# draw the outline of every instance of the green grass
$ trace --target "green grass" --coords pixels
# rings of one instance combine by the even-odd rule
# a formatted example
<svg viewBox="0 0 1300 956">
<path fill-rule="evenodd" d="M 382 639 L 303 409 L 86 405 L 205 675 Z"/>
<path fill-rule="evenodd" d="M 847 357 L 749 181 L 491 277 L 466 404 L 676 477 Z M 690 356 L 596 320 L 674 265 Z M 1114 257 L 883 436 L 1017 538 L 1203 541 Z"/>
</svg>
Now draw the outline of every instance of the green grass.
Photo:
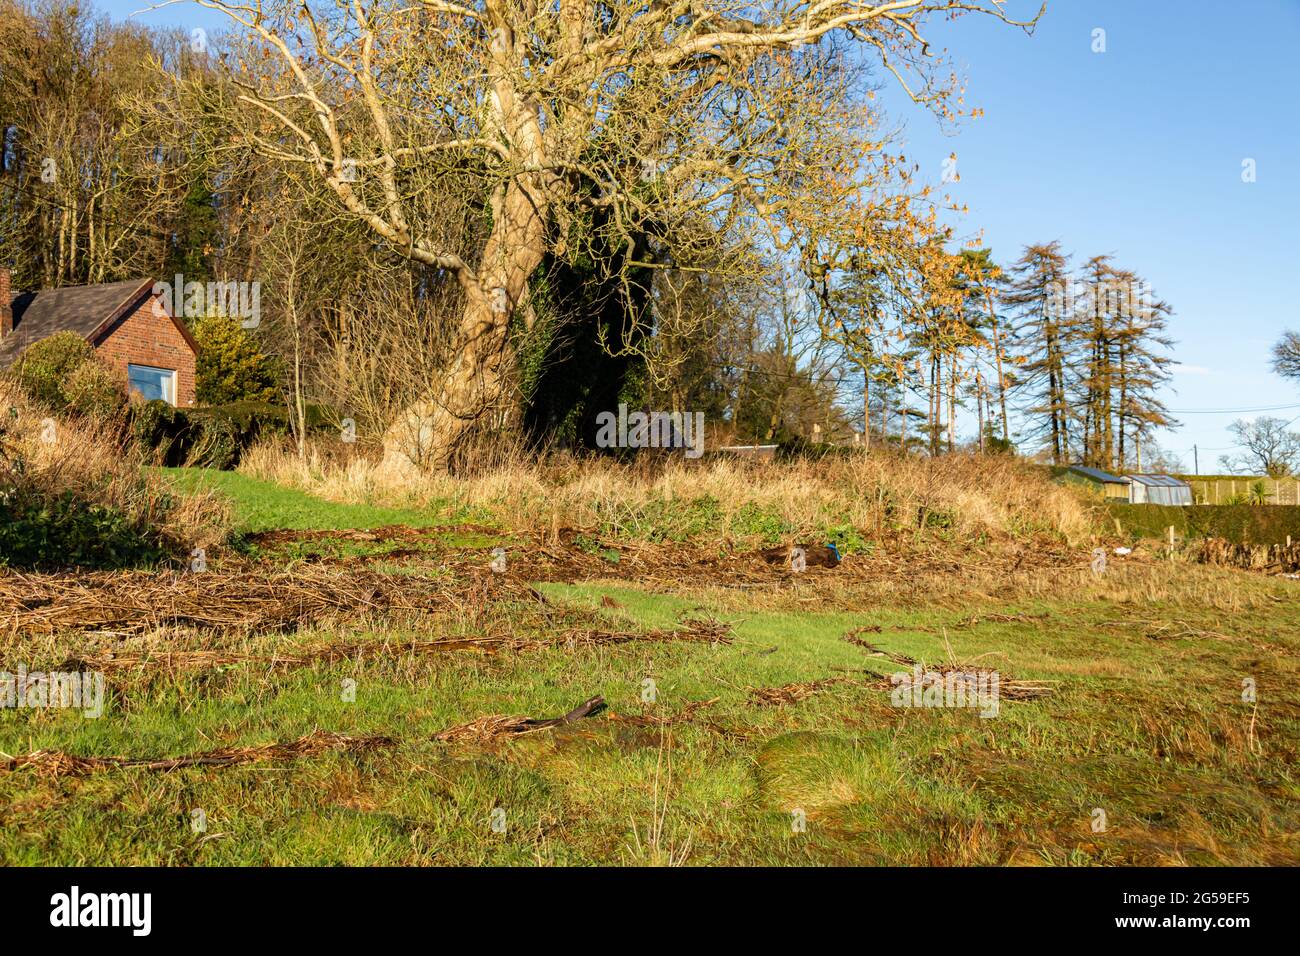
<svg viewBox="0 0 1300 956">
<path fill-rule="evenodd" d="M 301 491 L 247 476 L 237 472 L 197 468 L 160 468 L 182 493 L 212 488 L 228 497 L 234 505 L 237 531 L 251 533 L 281 528 L 297 530 L 370 528 L 398 524 L 414 527 L 429 527 L 448 522 L 438 511 L 379 507 L 366 504 L 346 504 L 326 501 Z"/>
<path fill-rule="evenodd" d="M 98 721 L 65 712 L 11 711 L 0 726 L 0 749 L 12 754 L 47 748 L 82 754 L 169 755 L 292 739 L 316 729 L 396 737 L 392 749 L 221 769 L 119 770 L 60 780 L 32 772 L 0 773 L 0 862 L 15 864 L 565 864 L 685 862 L 691 864 L 1294 863 L 1300 821 L 1294 611 L 1282 604 L 1244 621 L 1211 609 L 1057 601 L 993 608 L 737 612 L 737 601 L 701 593 L 653 594 L 631 585 L 544 585 L 551 601 L 607 616 L 610 628 L 670 626 L 683 615 L 712 614 L 735 624 L 734 644 L 643 643 L 588 650 L 554 648 L 484 659 L 470 654 L 346 661 L 280 673 L 242 664 L 176 676 L 159 669 L 117 679 L 108 714 Z M 998 717 L 984 720 L 974 710 L 894 708 L 888 690 L 845 683 L 784 707 L 757 706 L 749 690 L 840 676 L 865 678 L 900 668 L 841 639 L 847 629 L 879 624 L 866 638 L 890 651 L 934 661 L 974 659 L 1014 677 L 1059 680 L 1057 695 L 1038 702 L 1005 702 Z M 720 699 L 697 720 L 660 731 L 596 717 L 563 729 L 491 744 L 454 746 L 434 742 L 437 731 L 490 713 L 556 716 L 594 693 L 603 695 L 616 715 L 673 714 L 694 701 Z M 359 629 L 257 638 L 262 647 L 286 650 L 327 640 L 385 640 L 391 631 Z M 1189 634 L 1155 641 L 1138 626 L 1104 626 L 1128 619 L 1177 619 Z M 1262 695 L 1254 732 L 1262 754 L 1244 745 L 1253 709 L 1239 700 L 1242 675 L 1255 676 Z M 538 633 L 517 608 L 488 609 L 520 633 Z M 1089 827 L 1096 807 L 1108 814 L 1106 833 Z M 358 682 L 355 702 L 340 693 L 346 677 Z M 205 833 L 190 826 L 195 808 L 207 814 Z M 1290 656 L 1260 652 L 1280 641 Z M 655 682 L 654 703 L 644 700 L 647 678 Z M 497 809 L 504 815 L 504 833 L 491 826 Z M 970 619 L 995 612 L 1016 621 Z"/>
<path fill-rule="evenodd" d="M 300 653 L 325 644 L 399 641 L 462 634 L 505 634 L 549 643 L 493 656 L 461 651 L 419 656 L 394 652 L 282 670 L 245 662 L 187 670 L 158 659 L 143 669 L 110 672 L 108 712 L 97 720 L 70 711 L 0 710 L 0 752 L 161 757 L 292 740 L 317 730 L 392 737 L 392 747 L 222 768 L 194 767 L 164 773 L 119 768 L 78 776 L 0 770 L 0 864 L 22 865 L 875 864 L 937 865 L 1296 864 L 1300 829 L 1300 619 L 1295 582 L 1172 564 L 1110 572 L 1114 598 L 1082 599 L 1064 588 L 1004 603 L 964 592 L 961 579 L 906 606 L 863 601 L 824 576 L 792 590 L 726 590 L 683 579 L 668 594 L 630 579 L 537 586 L 548 604 L 472 591 L 464 608 L 415 633 L 380 616 L 282 634 L 195 633 L 182 629 L 122 638 L 73 632 L 0 638 L 0 668 L 49 669 L 77 654 L 223 650 L 266 655 Z M 333 504 L 233 473 L 169 471 L 179 486 L 219 488 L 235 501 L 243 531 L 436 524 L 437 514 Z M 1056 693 L 1036 702 L 1003 701 L 996 718 L 971 709 L 895 707 L 886 678 L 906 668 L 843 639 L 860 628 L 859 637 L 895 655 L 995 669 L 1005 679 L 1055 681 Z M 437 550 L 488 547 L 500 538 L 457 532 L 419 544 L 434 560 L 381 559 L 389 545 L 326 538 L 278 545 L 261 556 L 281 564 L 365 556 L 375 570 L 455 581 L 457 564 L 437 562 Z M 438 732 L 488 715 L 557 716 L 597 693 L 609 711 L 563 728 L 512 738 L 452 744 L 436 741 Z M 731 643 L 645 641 L 588 647 L 562 641 L 565 628 L 662 629 L 712 616 L 733 626 Z M 802 700 L 766 706 L 753 691 L 831 680 Z M 679 716 L 706 702 L 691 718 L 659 726 L 623 719 Z M 635 558 L 608 564 L 610 576 L 634 576 Z M 1258 706 L 1242 700 L 1244 678 L 1258 685 Z M 1100 833 L 1091 826 L 1099 808 L 1108 822 Z"/>
</svg>

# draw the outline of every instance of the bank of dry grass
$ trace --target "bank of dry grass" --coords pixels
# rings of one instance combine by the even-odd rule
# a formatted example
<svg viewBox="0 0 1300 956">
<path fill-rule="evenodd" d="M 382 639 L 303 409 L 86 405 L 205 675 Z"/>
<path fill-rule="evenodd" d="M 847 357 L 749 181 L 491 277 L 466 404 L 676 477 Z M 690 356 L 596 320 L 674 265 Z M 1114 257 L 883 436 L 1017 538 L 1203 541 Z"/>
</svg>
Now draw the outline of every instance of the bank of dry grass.
<svg viewBox="0 0 1300 956">
<path fill-rule="evenodd" d="M 167 550 L 183 551 L 212 545 L 225 538 L 231 525 L 229 505 L 220 496 L 207 492 L 181 495 L 164 476 L 143 468 L 122 421 L 55 415 L 33 403 L 11 383 L 0 382 L 0 503 L 12 533 L 21 521 L 39 545 L 42 540 L 52 550 L 60 537 L 81 532 L 70 530 L 78 517 L 94 513 L 96 529 L 120 529 L 125 534 L 138 536 Z M 51 552 L 46 563 L 57 564 L 62 555 Z M 24 543 L 16 539 L 9 544 L 15 549 Z M 0 565 L 7 556 L 0 552 Z"/>
<path fill-rule="evenodd" d="M 936 459 L 880 455 L 764 463 L 719 459 L 692 462 L 677 458 L 647 458 L 630 465 L 610 459 L 559 456 L 533 460 L 519 454 L 467 477 L 397 472 L 363 456 L 344 462 L 313 455 L 305 464 L 281 444 L 266 444 L 249 451 L 240 467 L 244 473 L 301 489 L 331 501 L 409 507 L 435 507 L 488 514 L 510 529 L 587 528 L 638 537 L 776 539 L 839 529 L 869 538 L 890 531 L 936 528 L 967 536 L 1027 537 L 1048 534 L 1073 545 L 1089 539 L 1096 527 L 1096 509 L 1076 492 L 1053 483 L 1042 473 L 1012 458 L 954 455 Z"/>
</svg>

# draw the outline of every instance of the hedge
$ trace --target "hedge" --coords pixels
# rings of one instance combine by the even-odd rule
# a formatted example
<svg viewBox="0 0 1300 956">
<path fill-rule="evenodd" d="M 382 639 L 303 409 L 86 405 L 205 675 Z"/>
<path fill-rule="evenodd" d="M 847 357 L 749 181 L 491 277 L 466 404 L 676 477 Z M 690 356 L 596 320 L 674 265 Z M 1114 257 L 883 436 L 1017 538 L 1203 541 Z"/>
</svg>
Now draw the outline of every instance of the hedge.
<svg viewBox="0 0 1300 956">
<path fill-rule="evenodd" d="M 1119 519 L 1122 534 L 1138 537 L 1164 538 L 1171 525 L 1179 538 L 1197 538 L 1220 537 L 1234 543 L 1261 545 L 1284 544 L 1288 535 L 1295 541 L 1300 541 L 1300 507 L 1285 505 L 1220 505 L 1168 506 L 1149 504 L 1108 503 L 1105 507 L 1111 516 Z"/>
<path fill-rule="evenodd" d="M 180 409 L 160 400 L 135 404 L 132 409 L 132 431 L 137 441 L 144 447 L 154 451 L 156 464 L 175 467 L 183 465 L 227 469 L 236 468 L 243 453 L 261 437 L 287 434 L 292 430 L 288 410 L 283 406 L 252 402 L 241 402 L 203 408 Z M 308 406 L 308 428 L 327 427 L 329 420 L 327 411 L 318 406 Z"/>
</svg>

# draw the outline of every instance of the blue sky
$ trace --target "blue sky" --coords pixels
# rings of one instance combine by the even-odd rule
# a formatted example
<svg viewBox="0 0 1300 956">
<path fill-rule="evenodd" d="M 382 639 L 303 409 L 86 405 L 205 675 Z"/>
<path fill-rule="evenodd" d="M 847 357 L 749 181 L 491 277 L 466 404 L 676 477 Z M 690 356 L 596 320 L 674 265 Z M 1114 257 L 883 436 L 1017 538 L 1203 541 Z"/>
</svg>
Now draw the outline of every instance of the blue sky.
<svg viewBox="0 0 1300 956">
<path fill-rule="evenodd" d="M 961 232 L 982 230 L 998 261 L 1014 260 L 1025 243 L 1057 239 L 1080 260 L 1103 252 L 1148 278 L 1156 294 L 1173 304 L 1174 357 L 1182 363 L 1165 398 L 1171 409 L 1253 408 L 1294 403 L 1295 409 L 1270 413 L 1288 419 L 1300 415 L 1300 385 L 1284 382 L 1269 370 L 1269 350 L 1284 328 L 1300 328 L 1294 285 L 1300 270 L 1300 83 L 1295 74 L 1300 40 L 1300 0 L 1243 0 L 1227 5 L 1206 0 L 1049 0 L 1047 13 L 1032 37 L 1000 23 L 969 18 L 942 33 L 968 80 L 967 102 L 988 112 L 949 135 L 913 109 L 906 124 L 907 152 L 937 183 L 944 158 L 956 151 L 961 182 L 945 186 L 957 200 L 970 205 Z M 1225 427 L 1243 414 L 1182 414 L 1182 428 L 1159 435 L 1160 443 L 1192 465 L 1192 445 L 1200 444 L 1200 470 L 1208 472 L 1231 441 Z M 1009 13 L 1033 15 L 1037 0 L 1010 0 Z M 1242 160 L 1256 160 L 1257 182 L 1242 183 Z M 1094 29 L 1105 29 L 1105 53 L 1092 53 Z M 901 97 L 885 97 L 902 114 Z"/>
<path fill-rule="evenodd" d="M 1269 370 L 1269 350 L 1285 328 L 1300 328 L 1300 310 L 1291 288 L 1300 268 L 1300 82 L 1295 71 L 1300 43 L 1300 0 L 1049 0 L 1047 13 L 1033 36 L 986 18 L 971 17 L 935 32 L 936 46 L 949 45 L 969 82 L 966 104 L 981 106 L 987 115 L 948 132 L 895 93 L 884 97 L 896 117 L 905 121 L 906 151 L 937 183 L 944 158 L 956 151 L 961 180 L 946 189 L 970 208 L 958 231 L 969 236 L 979 230 L 999 261 L 1012 261 L 1026 243 L 1057 239 L 1080 260 L 1103 252 L 1144 276 L 1176 312 L 1171 327 L 1179 367 L 1165 399 L 1172 410 L 1238 409 L 1295 404 L 1296 408 L 1269 413 L 1288 419 L 1300 415 L 1300 385 L 1282 381 Z M 1210 472 L 1231 441 L 1225 426 L 1255 413 L 1186 414 L 1179 430 L 1158 435 L 1160 443 L 1192 466 L 1192 445 L 1200 445 L 1200 470 Z M 224 18 L 192 3 L 179 3 L 139 17 L 146 24 L 220 27 Z M 147 5 L 140 0 L 100 0 L 99 7 L 119 19 Z M 1032 16 L 1038 0 L 1008 0 L 1009 13 Z M 1256 160 L 1256 182 L 1242 182 L 1244 159 Z M 1095 29 L 1105 30 L 1105 52 L 1093 53 Z"/>
</svg>

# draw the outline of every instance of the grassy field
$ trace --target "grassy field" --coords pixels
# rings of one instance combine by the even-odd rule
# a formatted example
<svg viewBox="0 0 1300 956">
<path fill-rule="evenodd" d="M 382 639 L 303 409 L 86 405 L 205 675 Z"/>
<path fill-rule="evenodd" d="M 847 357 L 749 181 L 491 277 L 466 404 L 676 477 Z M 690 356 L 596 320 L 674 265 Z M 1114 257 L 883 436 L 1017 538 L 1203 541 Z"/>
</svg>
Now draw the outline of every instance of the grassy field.
<svg viewBox="0 0 1300 956">
<path fill-rule="evenodd" d="M 942 529 L 875 539 L 836 569 L 769 567 L 747 551 L 589 532 L 512 530 L 509 520 L 466 525 L 456 508 L 342 505 L 242 475 L 187 473 L 173 480 L 216 486 L 234 499 L 242 545 L 213 552 L 205 573 L 142 572 L 49 579 L 52 598 L 16 605 L 1 646 L 4 668 L 56 669 L 69 662 L 105 672 L 110 699 L 99 720 L 68 710 L 10 710 L 0 718 L 0 862 L 8 864 L 1279 864 L 1300 862 L 1300 702 L 1298 582 L 1135 555 L 1094 577 L 1087 546 L 988 546 Z M 1006 692 L 993 718 L 972 707 L 895 707 L 888 677 L 914 666 L 997 670 Z M 514 718 L 556 718 L 599 695 L 605 709 L 554 727 L 531 727 Z M 83 758 L 187 758 L 197 762 L 169 768 L 86 762 Z M 153 589 L 134 618 L 120 598 L 132 587 Z M 92 622 L 70 609 L 92 605 L 119 609 Z M 1019 681 L 1051 692 L 1033 699 L 1012 699 Z M 494 547 L 507 549 L 505 574 L 488 569 Z M 1243 701 L 1243 681 L 1253 682 L 1258 702 Z"/>
<path fill-rule="evenodd" d="M 191 492 L 212 489 L 228 497 L 234 504 L 234 519 L 239 532 L 253 533 L 274 529 L 348 529 L 403 524 L 413 527 L 426 527 L 439 523 L 433 508 L 405 508 L 331 502 L 292 488 L 236 472 L 199 468 L 160 468 L 153 471 L 166 476 L 178 491 Z"/>
</svg>

